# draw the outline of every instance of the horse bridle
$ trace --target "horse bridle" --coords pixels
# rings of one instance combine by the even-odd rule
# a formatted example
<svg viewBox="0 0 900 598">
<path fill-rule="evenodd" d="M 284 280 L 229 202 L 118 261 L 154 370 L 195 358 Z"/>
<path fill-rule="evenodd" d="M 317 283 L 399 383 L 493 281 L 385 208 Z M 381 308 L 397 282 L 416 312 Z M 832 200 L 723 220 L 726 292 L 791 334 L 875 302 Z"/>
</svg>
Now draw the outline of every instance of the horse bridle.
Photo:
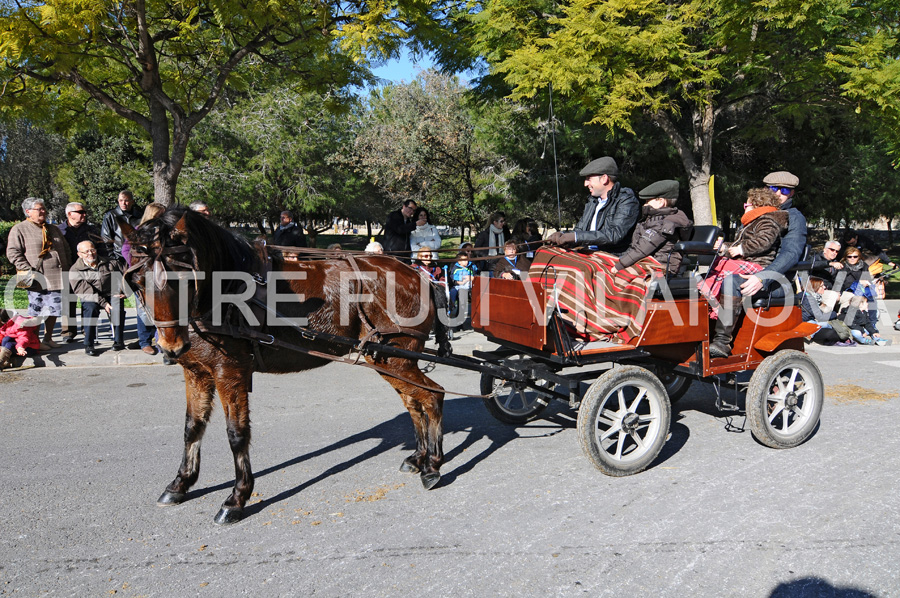
<svg viewBox="0 0 900 598">
<path fill-rule="evenodd" d="M 166 260 L 172 265 L 181 267 L 191 272 L 194 282 L 195 292 L 189 310 L 189 314 L 196 313 L 199 303 L 199 287 L 197 254 L 195 249 L 186 245 L 167 246 L 160 241 L 158 250 L 152 253 L 147 250 L 147 246 L 134 246 L 131 251 L 131 255 L 138 257 L 138 261 L 130 266 L 123 274 L 127 281 L 129 275 L 135 271 L 143 269 L 149 264 L 153 263 L 153 284 L 160 290 L 165 287 L 168 282 L 168 272 L 166 268 Z M 179 324 L 179 320 L 157 321 L 154 316 L 145 310 L 145 312 L 157 328 L 175 328 L 186 324 Z M 190 253 L 191 264 L 184 261 L 173 259 L 169 256 Z M 146 306 L 145 293 L 142 287 L 138 292 L 140 301 Z M 151 244 L 159 240 L 158 229 Z"/>
</svg>

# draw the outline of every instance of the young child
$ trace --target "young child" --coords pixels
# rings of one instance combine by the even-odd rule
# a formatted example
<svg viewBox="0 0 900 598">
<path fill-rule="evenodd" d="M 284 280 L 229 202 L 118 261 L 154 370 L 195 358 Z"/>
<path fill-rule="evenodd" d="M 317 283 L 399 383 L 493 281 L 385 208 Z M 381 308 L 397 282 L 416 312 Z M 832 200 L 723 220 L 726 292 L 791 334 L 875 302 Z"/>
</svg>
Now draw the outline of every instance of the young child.
<svg viewBox="0 0 900 598">
<path fill-rule="evenodd" d="M 526 278 L 529 269 L 531 265 L 531 261 L 523 255 L 518 255 L 518 245 L 516 241 L 511 239 L 504 243 L 504 257 L 498 260 L 494 266 L 493 276 L 510 280 L 519 280 L 523 278 L 523 272 Z"/>
<path fill-rule="evenodd" d="M 684 212 L 675 207 L 679 191 L 679 182 L 674 180 L 664 180 L 653 183 L 639 192 L 640 199 L 645 202 L 642 209 L 642 218 L 638 223 L 634 231 L 629 249 L 621 255 L 615 267 L 616 272 L 632 266 L 640 260 L 652 255 L 659 263 L 665 266 L 668 261 L 668 273 L 677 275 L 682 259 L 681 253 L 671 253 L 672 247 L 678 240 L 677 235 L 680 228 L 691 226 L 691 222 Z"/>
<path fill-rule="evenodd" d="M 717 320 L 714 336 L 710 343 L 710 357 L 727 357 L 731 351 L 732 335 L 742 309 L 741 296 L 729 296 L 726 308 L 731 315 L 729 324 L 719 318 L 719 297 L 725 277 L 732 276 L 755 274 L 773 261 L 777 252 L 776 242 L 788 228 L 788 212 L 778 210 L 779 200 L 774 192 L 767 188 L 756 188 L 749 191 L 744 215 L 740 218 L 743 225 L 734 242 L 719 247 L 720 254 L 713 263 L 705 278 L 698 286 L 700 293 L 709 300 L 712 319 Z"/>
<path fill-rule="evenodd" d="M 27 318 L 20 315 L 16 315 L 0 327 L 0 370 L 12 367 L 13 352 L 22 357 L 38 354 L 40 347 L 40 341 L 38 337 L 38 329 L 41 322 L 39 317 Z"/>
<path fill-rule="evenodd" d="M 475 275 L 474 267 L 470 264 L 468 251 L 459 251 L 456 256 L 456 263 L 450 268 L 448 277 L 451 282 L 451 286 L 449 290 L 450 316 L 455 318 L 459 312 L 458 300 L 461 289 L 468 293 L 472 286 Z"/>
</svg>

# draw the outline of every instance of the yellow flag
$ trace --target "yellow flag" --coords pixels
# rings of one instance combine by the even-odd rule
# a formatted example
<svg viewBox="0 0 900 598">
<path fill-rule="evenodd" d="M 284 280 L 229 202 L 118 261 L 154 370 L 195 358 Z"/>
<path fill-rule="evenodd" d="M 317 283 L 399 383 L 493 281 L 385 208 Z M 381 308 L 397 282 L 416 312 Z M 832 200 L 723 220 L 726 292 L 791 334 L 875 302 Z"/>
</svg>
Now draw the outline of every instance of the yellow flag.
<svg viewBox="0 0 900 598">
<path fill-rule="evenodd" d="M 710 205 L 712 224 L 717 226 L 717 219 L 715 199 L 714 186 L 714 175 L 710 175 L 708 186 L 710 201 Z"/>
</svg>

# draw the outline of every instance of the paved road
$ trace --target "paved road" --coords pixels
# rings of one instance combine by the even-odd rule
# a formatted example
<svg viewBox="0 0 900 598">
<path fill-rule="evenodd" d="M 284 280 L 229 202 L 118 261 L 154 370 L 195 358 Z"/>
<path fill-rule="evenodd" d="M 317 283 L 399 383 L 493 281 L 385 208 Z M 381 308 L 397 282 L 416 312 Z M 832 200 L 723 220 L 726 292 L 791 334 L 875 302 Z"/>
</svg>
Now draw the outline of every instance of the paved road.
<svg viewBox="0 0 900 598">
<path fill-rule="evenodd" d="M 744 419 L 715 413 L 711 389 L 696 384 L 674 410 L 672 435 L 659 462 L 641 475 L 616 479 L 602 476 L 579 451 L 572 413 L 560 405 L 529 426 L 511 428 L 491 420 L 477 398 L 447 397 L 444 479 L 436 490 L 424 491 L 417 478 L 396 471 L 413 439 L 410 421 L 394 392 L 371 371 L 337 364 L 306 374 L 256 377 L 252 403 L 254 427 L 252 462 L 258 477 L 248 519 L 234 526 L 221 528 L 211 522 L 234 477 L 221 414 L 216 411 L 204 444 L 202 474 L 190 501 L 178 507 L 159 509 L 154 502 L 175 473 L 180 458 L 184 404 L 180 368 L 151 365 L 40 368 L 0 374 L 0 473 L 0 595 L 29 596 L 493 596 L 900 596 L 900 484 L 897 480 L 900 346 L 880 348 L 812 349 L 826 379 L 827 397 L 820 430 L 803 446 L 782 452 L 762 447 L 746 433 L 728 431 L 728 421 L 739 427 Z M 477 391 L 477 375 L 439 367 L 433 377 L 450 389 Z"/>
</svg>

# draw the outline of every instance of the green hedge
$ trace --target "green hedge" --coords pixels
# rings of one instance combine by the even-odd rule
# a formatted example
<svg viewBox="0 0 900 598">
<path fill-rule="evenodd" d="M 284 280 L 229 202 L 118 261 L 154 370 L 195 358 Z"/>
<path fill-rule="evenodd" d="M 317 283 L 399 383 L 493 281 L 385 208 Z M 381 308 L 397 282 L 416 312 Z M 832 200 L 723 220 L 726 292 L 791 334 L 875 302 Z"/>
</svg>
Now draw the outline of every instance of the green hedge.
<svg viewBox="0 0 900 598">
<path fill-rule="evenodd" d="M 11 275 L 15 271 L 6 256 L 7 241 L 10 230 L 17 222 L 0 222 L 0 275 Z"/>
</svg>

